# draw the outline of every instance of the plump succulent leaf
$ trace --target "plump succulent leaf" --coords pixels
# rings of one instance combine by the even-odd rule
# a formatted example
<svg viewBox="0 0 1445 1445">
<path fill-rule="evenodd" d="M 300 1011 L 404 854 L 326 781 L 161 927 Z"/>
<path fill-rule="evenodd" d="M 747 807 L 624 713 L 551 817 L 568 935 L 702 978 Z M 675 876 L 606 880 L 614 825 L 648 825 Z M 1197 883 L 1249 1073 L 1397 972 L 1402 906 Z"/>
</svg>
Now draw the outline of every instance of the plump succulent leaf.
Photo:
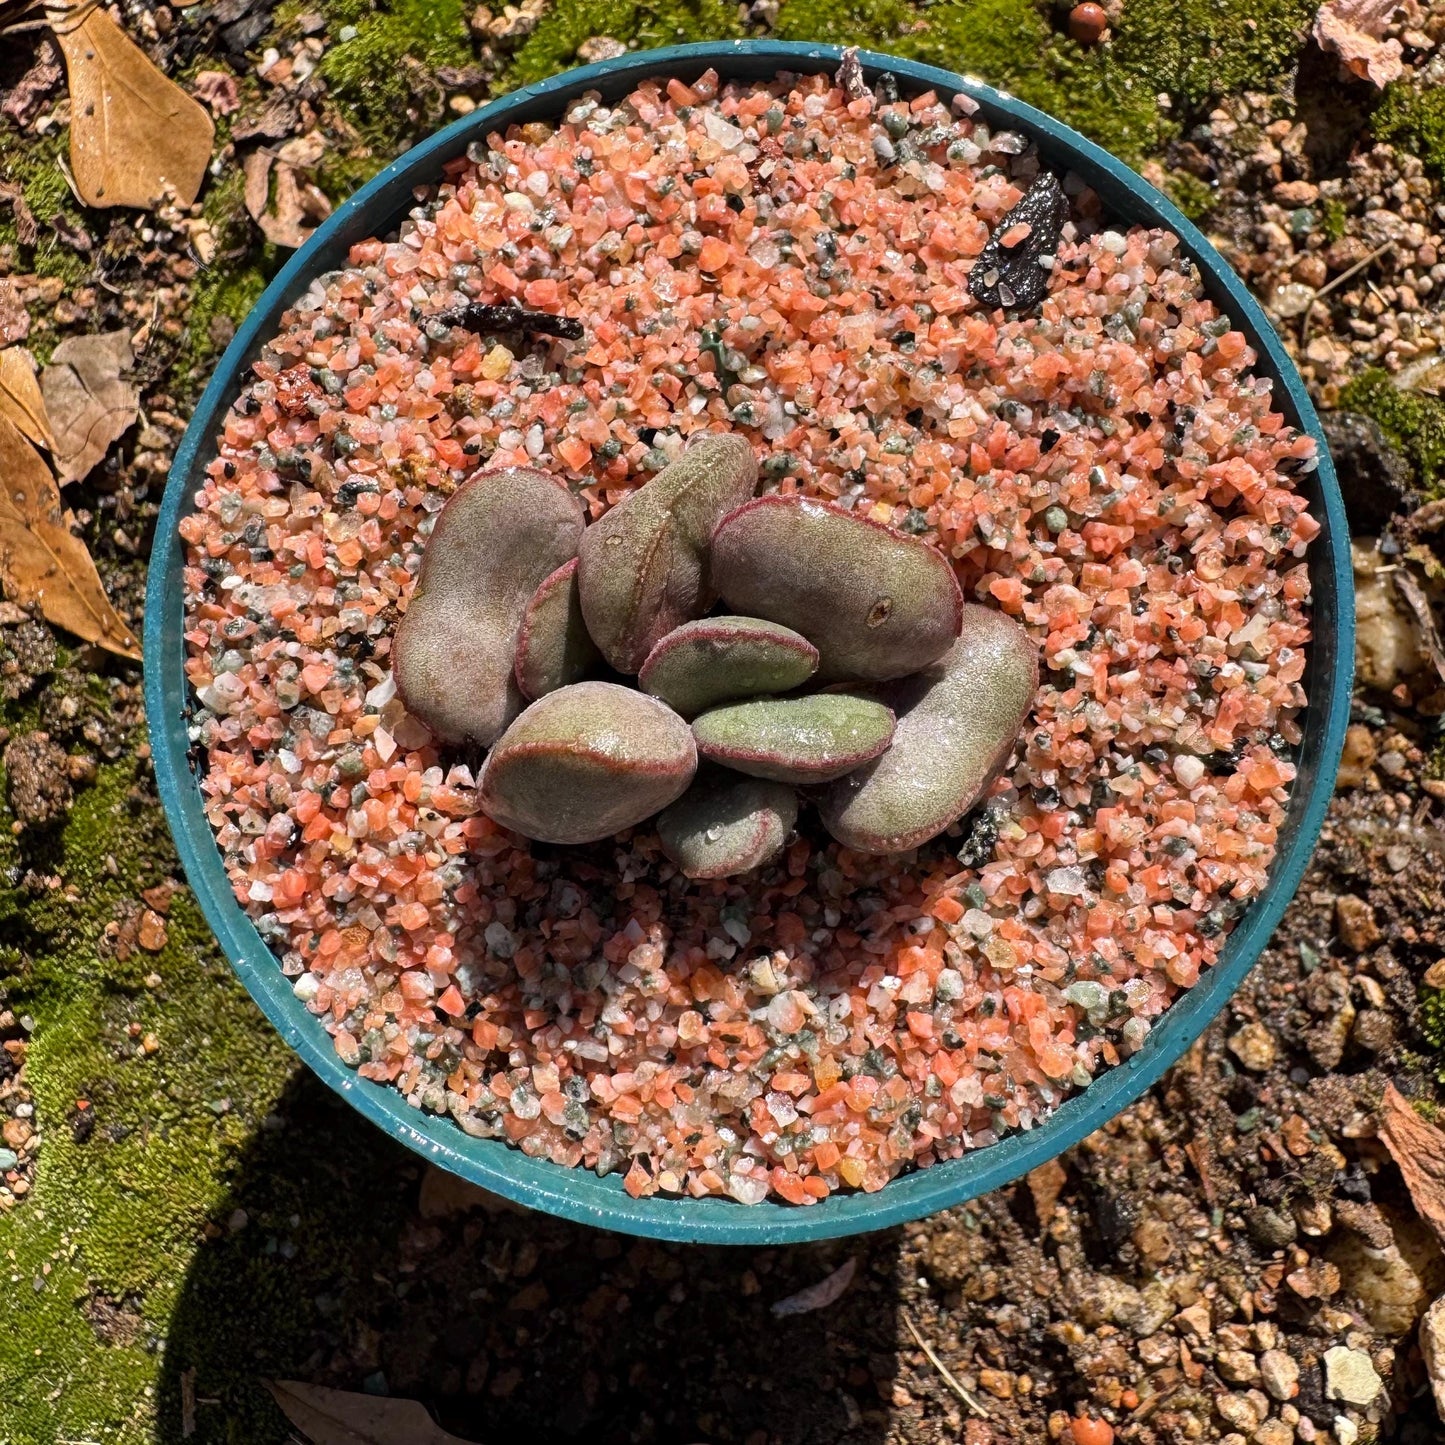
<svg viewBox="0 0 1445 1445">
<path fill-rule="evenodd" d="M 647 692 L 661 698 L 682 715 L 690 717 L 714 705 L 734 699 L 790 691 L 806 682 L 818 666 L 818 650 L 796 631 L 763 619 L 737 616 L 714 616 L 685 623 L 661 639 L 649 654 L 639 674 L 639 685 Z"/>
<path fill-rule="evenodd" d="M 482 809 L 495 821 L 529 838 L 559 844 L 580 844 L 604 838 L 642 822 L 683 794 L 696 771 L 696 750 L 688 725 L 661 702 L 634 689 L 606 682 L 588 680 L 547 693 L 524 710 L 496 742 L 484 765 L 478 791 Z"/>
<path fill-rule="evenodd" d="M 712 603 L 707 578 L 707 548 L 717 522 L 752 494 L 758 470 L 750 444 L 740 436 L 710 433 L 692 444 L 677 462 L 672 463 L 588 528 L 580 548 L 578 577 L 582 610 L 589 632 L 608 662 L 621 673 L 637 673 L 657 641 L 682 623 L 702 615 Z"/>
<path fill-rule="evenodd" d="M 586 523 L 582 504 L 563 484 L 542 472 L 523 467 L 479 473 L 457 488 L 436 517 L 414 591 L 394 636 L 392 655 L 395 684 L 405 706 L 445 742 L 490 745 L 524 705 L 514 673 L 518 633 L 528 603 L 543 580 L 575 555 Z"/>
<path fill-rule="evenodd" d="M 754 870 L 774 858 L 782 849 L 795 824 L 798 810 L 797 795 L 785 784 L 710 769 L 699 776 L 685 794 L 661 813 L 656 823 L 664 853 L 691 879 L 703 880 L 724 878 Z"/>
<path fill-rule="evenodd" d="M 963 599 L 952 569 L 942 552 L 922 540 L 862 518 L 835 505 L 804 497 L 771 495 L 751 500 L 723 519 L 714 534 L 711 559 L 712 584 L 733 610 L 779 622 L 801 633 L 819 649 L 821 679 L 885 680 L 906 675 L 942 656 L 957 635 Z"/>
<path fill-rule="evenodd" d="M 919 673 L 878 690 L 878 697 L 896 710 L 898 721 L 890 749 L 874 762 L 833 783 L 819 800 L 819 811 L 829 832 L 846 846 L 865 853 L 882 854 L 912 849 L 943 831 L 973 806 L 1006 760 L 1032 707 L 1039 682 L 1036 646 L 1021 626 L 997 611 L 969 604 L 964 609 L 961 635 L 943 658 Z"/>
<path fill-rule="evenodd" d="M 887 750 L 894 731 L 894 716 L 888 707 L 872 699 L 841 691 L 791 698 L 766 698 L 712 709 L 694 720 L 693 731 L 700 755 L 736 771 L 763 778 L 801 784 L 826 782 L 856 769 Z"/>
<path fill-rule="evenodd" d="M 515 662 L 515 678 L 523 696 L 530 700 L 585 678 L 600 662 L 600 654 L 587 631 L 581 613 L 576 577 L 578 563 L 575 556 L 544 579 L 527 605 L 520 625 Z"/>
</svg>

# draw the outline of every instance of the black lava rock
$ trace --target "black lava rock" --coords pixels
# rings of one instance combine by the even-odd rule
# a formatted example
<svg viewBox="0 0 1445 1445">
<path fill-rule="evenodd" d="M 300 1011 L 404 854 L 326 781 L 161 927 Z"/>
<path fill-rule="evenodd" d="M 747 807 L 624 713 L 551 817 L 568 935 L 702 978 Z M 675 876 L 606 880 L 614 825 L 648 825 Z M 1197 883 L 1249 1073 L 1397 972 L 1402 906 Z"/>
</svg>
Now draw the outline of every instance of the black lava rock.
<svg viewBox="0 0 1445 1445">
<path fill-rule="evenodd" d="M 1321 420 L 1338 477 L 1352 536 L 1379 536 L 1394 515 L 1411 512 L 1421 501 L 1413 486 L 1411 467 L 1373 419 L 1359 412 L 1339 411 L 1325 414 Z"/>
<path fill-rule="evenodd" d="M 1047 292 L 1049 277 L 1068 213 L 1068 203 L 1058 180 L 1051 172 L 1042 172 L 1018 204 L 1002 217 L 969 274 L 969 293 L 984 306 L 1026 311 L 1038 304 Z M 1029 226 L 1028 232 L 1014 244 L 1005 247 L 1002 240 L 1021 224 Z"/>
</svg>

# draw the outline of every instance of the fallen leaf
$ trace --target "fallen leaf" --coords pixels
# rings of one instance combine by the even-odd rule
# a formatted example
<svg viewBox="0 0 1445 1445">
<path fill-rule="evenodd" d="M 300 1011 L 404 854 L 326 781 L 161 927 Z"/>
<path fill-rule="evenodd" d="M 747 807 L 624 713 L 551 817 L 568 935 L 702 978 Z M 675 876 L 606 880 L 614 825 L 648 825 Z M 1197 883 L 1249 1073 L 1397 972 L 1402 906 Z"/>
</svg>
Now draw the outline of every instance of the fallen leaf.
<svg viewBox="0 0 1445 1445">
<path fill-rule="evenodd" d="M 38 44 L 33 63 L 0 102 L 0 112 L 24 128 L 64 74 L 57 49 L 48 37 L 43 37 Z"/>
<path fill-rule="evenodd" d="M 1399 0 L 1327 0 L 1316 13 L 1312 35 L 1321 48 L 1337 53 L 1351 73 L 1382 88 L 1403 73 L 1401 41 L 1392 37 L 1386 41 L 1381 38 L 1399 5 Z"/>
<path fill-rule="evenodd" d="M 1393 1085 L 1388 1084 L 1382 1101 L 1379 1134 L 1400 1170 L 1417 1213 L 1445 1244 L 1445 1132 L 1424 1120 Z"/>
<path fill-rule="evenodd" d="M 289 1421 L 315 1445 L 471 1445 L 457 1436 L 442 1430 L 419 1402 L 345 1391 L 293 1381 L 264 1381 L 267 1388 Z"/>
<path fill-rule="evenodd" d="M 780 1318 L 815 1311 L 831 1305 L 843 1294 L 856 1272 L 857 1260 L 853 1256 L 822 1280 L 774 1303 L 771 1307 L 772 1315 Z"/>
<path fill-rule="evenodd" d="M 87 0 L 60 0 L 46 12 L 66 60 L 71 104 L 70 162 L 77 190 L 86 205 L 150 207 L 162 198 L 169 186 L 183 206 L 194 202 L 210 162 L 215 125 L 204 107 L 161 73 L 102 7 Z"/>
<path fill-rule="evenodd" d="M 330 202 L 316 185 L 300 180 L 297 166 L 263 148 L 248 155 L 243 163 L 244 185 L 243 198 L 247 211 L 257 223 L 266 239 L 280 246 L 296 249 L 311 235 L 315 224 L 330 214 Z"/>
<path fill-rule="evenodd" d="M 55 445 L 37 378 L 34 358 L 25 347 L 11 346 L 0 350 L 0 416 L 6 417 L 32 442 L 54 453 Z"/>
<path fill-rule="evenodd" d="M 1066 1171 L 1057 1159 L 1052 1159 L 1028 1172 L 1026 1179 L 1035 1207 L 1035 1211 L 1040 1227 L 1046 1227 L 1051 1219 L 1067 1177 Z"/>
<path fill-rule="evenodd" d="M 55 440 L 53 453 L 61 483 L 83 479 L 104 457 L 108 449 L 136 420 L 139 398 L 139 389 L 122 375 L 133 365 L 131 342 L 127 332 L 122 331 L 70 338 L 58 344 L 41 375 L 41 387 Z"/>
<path fill-rule="evenodd" d="M 30 329 L 30 318 L 14 284 L 8 280 L 0 279 L 0 347 L 7 347 L 26 338 Z"/>
<path fill-rule="evenodd" d="M 0 584 L 9 600 L 22 605 L 37 603 L 47 620 L 132 661 L 140 658 L 140 645 L 108 601 L 93 561 L 80 538 L 70 532 L 71 514 L 63 507 L 56 482 L 39 453 L 10 421 L 0 416 L 0 573 Z"/>
</svg>

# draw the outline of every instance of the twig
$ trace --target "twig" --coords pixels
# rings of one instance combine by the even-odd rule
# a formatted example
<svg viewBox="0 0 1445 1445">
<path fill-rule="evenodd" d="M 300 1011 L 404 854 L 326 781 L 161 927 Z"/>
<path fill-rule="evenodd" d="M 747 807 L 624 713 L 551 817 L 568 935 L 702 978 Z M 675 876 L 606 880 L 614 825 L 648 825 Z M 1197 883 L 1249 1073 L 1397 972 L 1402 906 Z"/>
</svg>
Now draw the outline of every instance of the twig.
<svg viewBox="0 0 1445 1445">
<path fill-rule="evenodd" d="M 947 1368 L 934 1350 L 920 1334 L 906 1310 L 901 1310 L 901 1316 L 912 1337 L 947 1384 L 955 1393 L 973 1412 L 982 1417 L 987 1418 L 989 1413 L 982 1403 L 961 1384 Z"/>
<path fill-rule="evenodd" d="M 1302 349 L 1307 345 L 1310 337 L 1314 305 L 1370 264 L 1392 245 L 1392 241 L 1386 241 L 1365 257 L 1328 282 L 1317 291 L 1312 301 L 1305 311 L 1300 344 Z"/>
</svg>

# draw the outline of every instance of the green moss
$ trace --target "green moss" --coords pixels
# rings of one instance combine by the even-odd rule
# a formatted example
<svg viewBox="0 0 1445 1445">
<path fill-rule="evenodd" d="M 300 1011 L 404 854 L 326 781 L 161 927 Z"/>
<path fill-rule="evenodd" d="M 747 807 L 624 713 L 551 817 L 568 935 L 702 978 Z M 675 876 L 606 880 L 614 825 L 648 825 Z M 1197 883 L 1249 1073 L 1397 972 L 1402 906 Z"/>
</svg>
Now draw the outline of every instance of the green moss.
<svg viewBox="0 0 1445 1445">
<path fill-rule="evenodd" d="M 92 259 L 59 239 L 49 223 L 58 218 L 70 228 L 88 230 L 87 217 L 72 194 L 60 166 L 67 164 L 68 132 L 60 128 L 38 137 L 18 136 L 8 131 L 0 131 L 0 176 L 21 187 L 26 202 L 39 224 L 40 234 L 33 248 L 21 246 L 12 210 L 7 206 L 0 210 L 0 244 L 16 245 L 25 264 L 44 277 L 56 277 L 75 285 L 92 272 Z"/>
<path fill-rule="evenodd" d="M 736 7 L 721 0 L 646 0 L 640 4 L 627 0 L 578 0 L 554 5 L 516 53 L 506 75 L 503 90 L 533 83 L 577 63 L 576 49 L 590 37 L 607 36 L 637 48 L 650 48 L 704 40 L 736 37 L 743 34 Z"/>
<path fill-rule="evenodd" d="M 1164 189 L 1168 196 L 1190 220 L 1198 221 L 1212 209 L 1215 198 L 1212 188 L 1205 182 L 1188 172 L 1176 170 L 1167 175 Z"/>
<path fill-rule="evenodd" d="M 898 0 L 784 0 L 776 32 L 783 38 L 856 43 L 977 75 L 1064 120 L 1133 165 L 1157 152 L 1178 127 L 1174 116 L 1196 112 L 1218 93 L 1245 88 L 1269 89 L 1291 69 L 1300 38 L 1315 8 L 1305 0 L 1130 0 L 1109 44 L 1085 50 L 1053 26 L 1066 12 L 1026 0 L 953 0 L 918 11 Z M 1172 111 L 1163 112 L 1156 97 L 1162 92 L 1170 98 Z"/>
<path fill-rule="evenodd" d="M 0 979 L 11 1007 L 35 1018 L 27 1066 L 43 1140 L 35 1189 L 0 1225 L 0 1253 L 19 1284 L 0 1291 L 0 1399 L 4 1399 L 6 1445 L 38 1445 L 64 1438 L 149 1442 L 157 1364 L 153 1341 L 164 1334 L 206 1219 L 223 1198 L 226 1163 L 276 1099 L 294 1063 L 235 982 L 187 893 L 173 900 L 164 950 L 118 962 L 104 940 L 106 926 L 176 865 L 159 811 L 140 789 L 141 766 L 133 756 L 101 767 L 97 783 L 80 794 L 58 838 L 29 845 L 49 850 L 45 868 L 65 878 L 64 888 L 37 898 L 0 886 Z M 142 1325 L 135 1339 L 99 1343 L 85 1312 L 86 1303 L 98 1293 L 135 1300 Z M 8 828 L 0 828 L 0 879 L 18 876 L 24 859 Z M 91 1101 L 98 1126 L 79 1143 L 67 1123 L 81 1098 Z M 132 1026 L 159 1039 L 159 1050 L 146 1057 L 130 1035 Z"/>
<path fill-rule="evenodd" d="M 1371 127 L 1378 139 L 1386 141 L 1419 157 L 1436 177 L 1445 179 L 1445 88 L 1417 86 L 1398 80 L 1388 87 L 1382 100 L 1371 119 Z"/>
<path fill-rule="evenodd" d="M 1445 1049 L 1445 990 L 1423 989 L 1416 1020 L 1417 1027 L 1428 1043 L 1436 1050 Z"/>
<path fill-rule="evenodd" d="M 1384 369 L 1370 368 L 1354 379 L 1341 391 L 1339 409 L 1361 412 L 1373 418 L 1412 464 L 1419 487 L 1431 496 L 1445 490 L 1445 399 L 1397 389 Z"/>
<path fill-rule="evenodd" d="M 419 126 L 440 120 L 442 93 L 430 75 L 438 66 L 467 64 L 474 59 L 466 22 L 467 9 L 462 0 L 331 0 L 326 9 L 332 40 L 318 67 L 334 101 L 384 163 L 414 138 Z M 355 34 L 345 41 L 338 38 L 343 27 L 354 26 Z"/>
<path fill-rule="evenodd" d="M 1343 202 L 1335 198 L 1331 198 L 1324 201 L 1321 206 L 1321 226 L 1326 237 L 1331 242 L 1339 240 L 1345 233 L 1347 218 L 1347 211 Z"/>
</svg>

